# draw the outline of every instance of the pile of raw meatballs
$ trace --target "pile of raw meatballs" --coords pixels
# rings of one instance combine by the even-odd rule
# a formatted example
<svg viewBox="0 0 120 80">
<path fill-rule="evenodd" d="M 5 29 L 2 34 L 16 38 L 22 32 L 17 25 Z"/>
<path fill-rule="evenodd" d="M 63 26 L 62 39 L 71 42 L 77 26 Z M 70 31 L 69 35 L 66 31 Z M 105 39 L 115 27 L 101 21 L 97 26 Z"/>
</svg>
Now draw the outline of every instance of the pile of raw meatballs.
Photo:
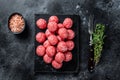
<svg viewBox="0 0 120 80">
<path fill-rule="evenodd" d="M 39 56 L 43 56 L 43 59 L 45 63 L 50 64 L 50 62 L 55 69 L 60 69 L 62 67 L 63 63 L 64 62 L 68 62 L 72 60 L 72 55 L 71 51 L 72 51 L 75 45 L 74 46 L 73 38 L 75 37 L 75 33 L 74 32 L 71 28 L 73 24 L 73 22 L 71 18 L 65 18 L 63 22 L 64 23 L 59 23 L 59 20 L 57 16 L 51 16 L 48 21 L 48 23 L 45 19 L 41 18 L 36 21 L 36 24 L 39 29 L 42 29 L 46 31 L 44 32 L 38 32 L 36 35 L 36 41 L 42 45 L 37 46 L 36 50 L 36 54 Z"/>
</svg>

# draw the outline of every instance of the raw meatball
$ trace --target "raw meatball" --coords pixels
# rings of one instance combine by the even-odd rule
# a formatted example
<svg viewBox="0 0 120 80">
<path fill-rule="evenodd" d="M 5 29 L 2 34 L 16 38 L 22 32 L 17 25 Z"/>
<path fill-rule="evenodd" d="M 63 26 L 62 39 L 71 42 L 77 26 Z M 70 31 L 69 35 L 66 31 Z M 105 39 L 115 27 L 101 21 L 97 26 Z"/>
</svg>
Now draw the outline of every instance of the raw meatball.
<svg viewBox="0 0 120 80">
<path fill-rule="evenodd" d="M 39 27 L 37 28 L 44 29 L 47 27 L 47 23 L 45 19 L 40 18 L 40 19 L 37 20 L 36 25 Z"/>
<path fill-rule="evenodd" d="M 51 45 L 56 45 L 58 43 L 58 39 L 55 35 L 51 35 L 48 37 L 48 41 L 49 41 Z"/>
<path fill-rule="evenodd" d="M 68 32 L 68 39 L 73 39 L 75 36 L 75 34 L 73 30 L 69 29 L 67 30 Z"/>
<path fill-rule="evenodd" d="M 63 26 L 64 24 L 65 28 L 71 28 L 73 24 L 73 22 L 71 18 L 65 18 L 64 22 L 63 20 Z"/>
<path fill-rule="evenodd" d="M 58 31 L 59 36 L 63 39 L 65 39 L 69 36 L 68 35 L 67 29 L 63 28 L 60 28 Z"/>
<path fill-rule="evenodd" d="M 53 34 L 52 32 L 51 32 L 47 29 L 45 32 L 46 37 L 47 37 Z"/>
<path fill-rule="evenodd" d="M 46 40 L 43 44 L 43 45 L 46 49 L 49 45 L 50 47 L 50 44 L 48 40 Z"/>
<path fill-rule="evenodd" d="M 48 46 L 46 49 L 46 53 L 49 57 L 53 57 L 55 55 L 56 51 L 55 47 L 53 46 Z"/>
<path fill-rule="evenodd" d="M 61 63 L 59 63 L 54 60 L 52 62 L 52 66 L 56 69 L 60 69 L 61 68 L 63 64 Z"/>
<path fill-rule="evenodd" d="M 66 41 L 66 43 L 68 50 L 73 50 L 74 46 L 74 42 L 72 41 Z"/>
<path fill-rule="evenodd" d="M 64 61 L 65 57 L 63 53 L 62 52 L 58 52 L 55 57 L 55 59 L 58 63 L 62 63 Z"/>
<path fill-rule="evenodd" d="M 58 26 L 58 28 L 64 28 L 64 25 L 61 23 L 59 23 Z"/>
<path fill-rule="evenodd" d="M 51 32 L 53 32 L 57 31 L 57 29 L 58 27 L 56 22 L 49 22 L 47 28 L 48 26 L 48 30 Z"/>
<path fill-rule="evenodd" d="M 46 53 L 43 58 L 44 62 L 48 64 L 51 63 L 53 58 L 49 57 Z"/>
<path fill-rule="evenodd" d="M 63 41 L 62 41 L 58 43 L 57 47 L 58 51 L 62 52 L 66 52 L 67 50 L 67 46 L 65 42 Z"/>
<path fill-rule="evenodd" d="M 39 56 L 43 56 L 45 53 L 45 47 L 41 45 L 40 45 L 38 46 L 37 46 L 36 50 L 36 54 Z"/>
<path fill-rule="evenodd" d="M 46 37 L 44 33 L 42 32 L 38 32 L 40 33 L 37 33 L 36 37 L 36 41 L 40 42 L 38 43 L 43 43 L 46 39 Z"/>
<path fill-rule="evenodd" d="M 63 55 L 65 55 L 65 60 L 63 61 L 68 62 L 72 60 L 72 53 L 71 52 L 67 52 Z"/>
<path fill-rule="evenodd" d="M 64 40 L 58 35 L 57 37 L 59 41 L 60 41 Z"/>
<path fill-rule="evenodd" d="M 49 18 L 49 22 L 54 22 L 58 23 L 59 21 L 58 17 L 56 16 L 52 16 Z"/>
</svg>

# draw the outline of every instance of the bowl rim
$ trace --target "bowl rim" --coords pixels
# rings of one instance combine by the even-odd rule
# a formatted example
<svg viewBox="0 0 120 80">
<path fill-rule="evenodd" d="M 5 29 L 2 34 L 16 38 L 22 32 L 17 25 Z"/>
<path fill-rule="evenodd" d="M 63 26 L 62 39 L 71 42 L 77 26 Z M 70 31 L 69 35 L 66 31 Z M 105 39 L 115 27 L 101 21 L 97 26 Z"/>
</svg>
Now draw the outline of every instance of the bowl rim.
<svg viewBox="0 0 120 80">
<path fill-rule="evenodd" d="M 8 19 L 8 29 L 14 34 L 21 34 L 25 29 L 26 24 L 25 19 L 21 13 L 15 12 L 11 14 Z M 24 21 L 24 25 L 25 23 L 24 27 L 21 32 L 12 32 L 9 26 L 9 22 L 12 16 L 16 15 L 14 14 L 17 14 L 21 16 L 22 16 L 22 17 Z"/>
</svg>

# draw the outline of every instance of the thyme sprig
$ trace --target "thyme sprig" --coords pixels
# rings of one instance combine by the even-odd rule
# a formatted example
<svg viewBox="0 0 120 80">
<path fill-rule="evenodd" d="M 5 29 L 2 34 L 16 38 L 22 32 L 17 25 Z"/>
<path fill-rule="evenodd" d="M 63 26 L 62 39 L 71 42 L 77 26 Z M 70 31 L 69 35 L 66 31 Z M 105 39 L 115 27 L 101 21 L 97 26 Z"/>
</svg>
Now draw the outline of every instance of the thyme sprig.
<svg viewBox="0 0 120 80">
<path fill-rule="evenodd" d="M 101 55 L 101 54 L 103 47 L 104 41 L 103 41 L 105 37 L 104 33 L 105 29 L 105 25 L 101 24 L 96 24 L 95 29 L 95 31 L 93 33 L 93 38 L 94 52 L 94 57 L 95 65 L 99 62 Z"/>
</svg>

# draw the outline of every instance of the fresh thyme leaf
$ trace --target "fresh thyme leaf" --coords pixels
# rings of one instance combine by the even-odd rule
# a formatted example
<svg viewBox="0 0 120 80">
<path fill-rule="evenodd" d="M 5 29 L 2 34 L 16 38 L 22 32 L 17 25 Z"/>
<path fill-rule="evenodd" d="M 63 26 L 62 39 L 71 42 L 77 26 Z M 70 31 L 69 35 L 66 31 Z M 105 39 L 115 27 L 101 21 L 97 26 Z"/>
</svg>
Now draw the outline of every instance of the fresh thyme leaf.
<svg viewBox="0 0 120 80">
<path fill-rule="evenodd" d="M 96 24 L 95 29 L 95 31 L 93 33 L 93 38 L 94 52 L 94 57 L 95 65 L 98 63 L 101 56 L 101 54 L 104 42 L 103 41 L 105 37 L 104 34 L 105 29 L 105 25 L 101 24 Z"/>
</svg>

